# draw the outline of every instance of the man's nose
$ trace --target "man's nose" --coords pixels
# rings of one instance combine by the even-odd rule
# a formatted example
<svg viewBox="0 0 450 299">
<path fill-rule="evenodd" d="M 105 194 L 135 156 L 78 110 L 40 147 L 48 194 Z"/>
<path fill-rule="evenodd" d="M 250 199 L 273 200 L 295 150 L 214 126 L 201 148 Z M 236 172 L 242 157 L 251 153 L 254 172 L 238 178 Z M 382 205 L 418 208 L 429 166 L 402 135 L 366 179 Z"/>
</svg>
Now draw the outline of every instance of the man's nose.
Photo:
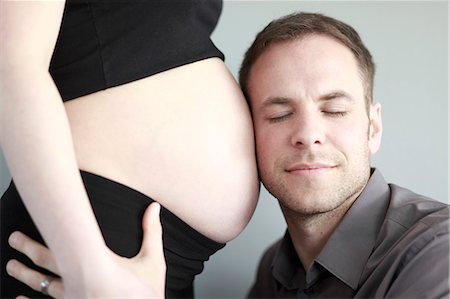
<svg viewBox="0 0 450 299">
<path fill-rule="evenodd" d="M 292 145 L 296 147 L 310 147 L 316 145 L 320 145 L 324 143 L 325 139 L 325 134 L 323 121 L 320 116 L 313 113 L 308 113 L 304 112 L 297 116 L 293 124 L 291 140 Z"/>
</svg>

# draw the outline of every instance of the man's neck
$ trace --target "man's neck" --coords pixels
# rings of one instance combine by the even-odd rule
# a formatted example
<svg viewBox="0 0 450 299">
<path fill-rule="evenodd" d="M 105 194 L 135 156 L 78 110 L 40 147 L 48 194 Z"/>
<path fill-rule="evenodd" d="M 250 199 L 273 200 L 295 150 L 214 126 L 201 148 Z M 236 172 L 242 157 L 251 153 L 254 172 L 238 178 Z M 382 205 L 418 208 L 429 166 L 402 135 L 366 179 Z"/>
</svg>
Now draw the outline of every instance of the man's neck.
<svg viewBox="0 0 450 299">
<path fill-rule="evenodd" d="M 356 195 L 354 199 L 349 199 L 337 208 L 329 212 L 308 216 L 303 216 L 284 207 L 281 207 L 288 226 L 288 230 L 292 240 L 294 247 L 301 262 L 306 272 L 312 264 L 314 260 L 319 254 L 332 234 L 335 230 L 357 197 Z"/>
</svg>

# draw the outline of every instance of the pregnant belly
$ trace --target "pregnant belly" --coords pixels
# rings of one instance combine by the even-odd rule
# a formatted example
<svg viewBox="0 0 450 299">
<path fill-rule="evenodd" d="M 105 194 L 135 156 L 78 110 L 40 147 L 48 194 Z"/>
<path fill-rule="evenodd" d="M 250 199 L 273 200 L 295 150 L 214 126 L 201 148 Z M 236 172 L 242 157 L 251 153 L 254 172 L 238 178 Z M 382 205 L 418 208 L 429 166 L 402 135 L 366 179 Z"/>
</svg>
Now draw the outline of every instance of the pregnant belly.
<svg viewBox="0 0 450 299">
<path fill-rule="evenodd" d="M 78 162 L 81 169 L 104 176 L 137 190 L 156 200 L 199 232 L 218 242 L 225 242 L 233 238 L 245 227 L 254 210 L 259 188 L 256 171 L 252 126 L 248 107 L 234 79 L 219 59 L 213 58 L 194 63 L 143 79 L 83 97 L 66 103 L 66 108 L 71 125 Z"/>
</svg>

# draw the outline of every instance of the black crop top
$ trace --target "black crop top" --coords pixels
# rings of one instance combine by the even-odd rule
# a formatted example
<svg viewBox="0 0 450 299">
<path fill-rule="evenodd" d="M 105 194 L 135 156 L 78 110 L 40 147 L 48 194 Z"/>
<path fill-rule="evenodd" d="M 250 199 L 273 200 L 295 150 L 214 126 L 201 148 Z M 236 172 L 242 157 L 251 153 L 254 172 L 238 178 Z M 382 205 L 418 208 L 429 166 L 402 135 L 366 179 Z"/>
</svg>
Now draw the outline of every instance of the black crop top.
<svg viewBox="0 0 450 299">
<path fill-rule="evenodd" d="M 179 66 L 207 58 L 214 57 L 224 58 L 223 54 L 214 45 L 209 37 L 216 25 L 222 9 L 222 0 L 67 0 L 60 30 L 50 65 L 50 73 L 64 101 L 72 99 L 111 87 L 130 82 Z"/>
</svg>

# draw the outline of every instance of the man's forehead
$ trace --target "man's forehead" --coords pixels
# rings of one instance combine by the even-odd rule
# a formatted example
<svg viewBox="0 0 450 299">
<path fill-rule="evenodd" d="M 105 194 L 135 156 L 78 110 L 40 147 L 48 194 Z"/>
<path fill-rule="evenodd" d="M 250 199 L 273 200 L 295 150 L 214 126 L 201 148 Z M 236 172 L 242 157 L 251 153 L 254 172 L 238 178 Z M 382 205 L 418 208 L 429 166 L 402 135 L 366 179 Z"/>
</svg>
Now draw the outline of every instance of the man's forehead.
<svg viewBox="0 0 450 299">
<path fill-rule="evenodd" d="M 322 35 L 312 35 L 295 41 L 281 42 L 270 45 L 254 64 L 249 74 L 248 91 L 250 98 L 258 94 L 259 101 L 271 97 L 285 97 L 286 82 L 298 84 L 299 88 L 314 89 L 315 97 L 322 99 L 339 97 L 350 99 L 354 98 L 353 92 L 349 91 L 347 87 L 353 85 L 356 81 L 363 91 L 363 81 L 355 58 L 351 50 L 333 38 Z"/>
</svg>

